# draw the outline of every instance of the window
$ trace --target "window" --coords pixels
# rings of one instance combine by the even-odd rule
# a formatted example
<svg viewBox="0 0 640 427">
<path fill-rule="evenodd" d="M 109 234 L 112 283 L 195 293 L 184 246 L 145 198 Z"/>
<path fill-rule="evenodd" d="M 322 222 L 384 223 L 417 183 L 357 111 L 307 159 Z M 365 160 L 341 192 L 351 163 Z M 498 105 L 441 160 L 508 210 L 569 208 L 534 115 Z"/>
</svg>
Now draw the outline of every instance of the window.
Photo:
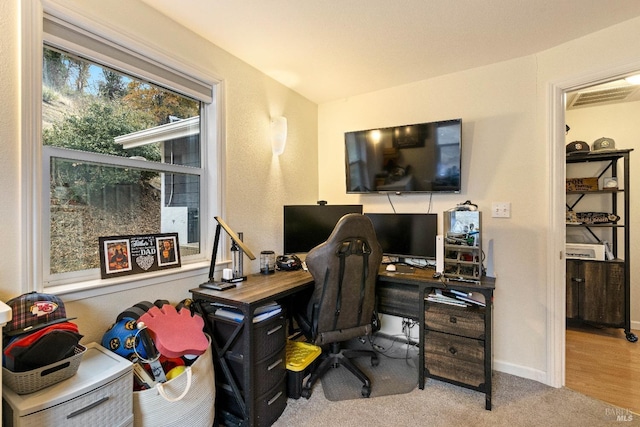
<svg viewBox="0 0 640 427">
<path fill-rule="evenodd" d="M 214 144 L 205 124 L 215 119 L 212 86 L 92 34 L 49 15 L 45 15 L 42 72 L 42 190 L 43 280 L 45 286 L 80 282 L 99 278 L 100 263 L 98 237 L 107 236 L 177 232 L 183 265 L 207 258 L 204 244 L 207 227 L 200 221 L 211 206 L 204 197 L 207 192 L 207 167 L 211 168 L 205 152 Z"/>
</svg>

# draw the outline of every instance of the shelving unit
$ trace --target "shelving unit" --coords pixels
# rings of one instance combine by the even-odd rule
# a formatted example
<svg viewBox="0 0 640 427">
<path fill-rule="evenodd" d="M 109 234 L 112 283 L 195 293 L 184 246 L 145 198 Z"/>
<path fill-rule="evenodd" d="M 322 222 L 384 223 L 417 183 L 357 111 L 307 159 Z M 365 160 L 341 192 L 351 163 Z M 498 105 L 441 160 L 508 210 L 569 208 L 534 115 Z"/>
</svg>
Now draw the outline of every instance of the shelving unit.
<svg viewBox="0 0 640 427">
<path fill-rule="evenodd" d="M 567 320 L 581 322 L 602 326 L 624 328 L 627 340 L 631 342 L 637 342 L 637 336 L 630 331 L 630 244 L 629 221 L 630 217 L 629 198 L 630 185 L 629 174 L 629 154 L 633 149 L 624 150 L 598 151 L 568 155 L 566 159 L 567 164 L 583 164 L 597 162 L 599 169 L 597 175 L 598 189 L 567 190 L 567 212 L 575 212 L 579 204 L 583 205 L 595 199 L 608 208 L 606 213 L 612 215 L 611 222 L 581 223 L 566 223 L 567 232 L 573 228 L 581 229 L 597 244 L 609 243 L 612 257 L 599 260 L 586 257 L 582 259 L 566 259 Z M 617 182 L 617 186 L 607 188 L 603 185 L 605 180 L 610 181 L 613 177 Z M 619 171 L 619 161 L 622 161 L 623 171 Z"/>
<path fill-rule="evenodd" d="M 482 255 L 481 232 L 481 212 L 475 211 L 446 211 L 444 214 L 444 276 L 450 278 L 459 278 L 479 282 L 482 276 Z"/>
</svg>

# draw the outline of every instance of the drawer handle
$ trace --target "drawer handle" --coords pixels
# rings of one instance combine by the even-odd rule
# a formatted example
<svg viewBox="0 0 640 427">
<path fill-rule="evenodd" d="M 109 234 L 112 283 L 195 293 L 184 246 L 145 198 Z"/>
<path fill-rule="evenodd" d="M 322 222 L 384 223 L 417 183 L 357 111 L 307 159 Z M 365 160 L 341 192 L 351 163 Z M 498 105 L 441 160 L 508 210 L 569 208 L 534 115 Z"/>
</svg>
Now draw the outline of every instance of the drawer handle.
<svg viewBox="0 0 640 427">
<path fill-rule="evenodd" d="M 449 348 L 449 352 L 453 355 L 456 355 L 458 351 L 457 350 L 456 348 L 452 346 L 452 347 Z"/>
<path fill-rule="evenodd" d="M 283 326 L 284 325 L 279 325 L 275 327 L 268 331 L 267 330 L 267 335 L 270 335 L 276 332 L 282 328 Z"/>
<path fill-rule="evenodd" d="M 449 320 L 450 322 L 451 323 L 455 323 L 453 324 L 457 323 L 457 318 L 455 316 L 451 316 Z"/>
<path fill-rule="evenodd" d="M 268 367 L 268 371 L 272 370 L 273 369 L 282 363 L 282 358 L 279 359 L 270 365 Z"/>
<path fill-rule="evenodd" d="M 92 409 L 109 400 L 109 396 L 106 396 L 96 401 L 85 407 L 73 412 L 68 415 L 67 414 L 67 419 L 70 419 L 88 411 Z"/>
<path fill-rule="evenodd" d="M 274 403 L 274 402 L 278 400 L 278 399 L 282 394 L 282 392 L 280 391 L 272 398 L 267 402 L 268 406 L 269 406 Z"/>
</svg>

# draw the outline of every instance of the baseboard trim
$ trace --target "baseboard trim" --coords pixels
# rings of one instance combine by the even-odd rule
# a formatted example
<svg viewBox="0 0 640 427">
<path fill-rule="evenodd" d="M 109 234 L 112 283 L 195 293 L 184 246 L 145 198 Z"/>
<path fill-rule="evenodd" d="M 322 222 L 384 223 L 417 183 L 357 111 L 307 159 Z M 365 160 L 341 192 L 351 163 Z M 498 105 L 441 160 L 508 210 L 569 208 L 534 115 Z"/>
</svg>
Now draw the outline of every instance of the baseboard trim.
<svg viewBox="0 0 640 427">
<path fill-rule="evenodd" d="M 498 360 L 499 361 L 494 360 L 493 365 L 493 370 L 501 372 L 536 381 L 546 385 L 552 386 L 547 383 L 547 376 L 546 372 L 539 370 Z"/>
</svg>

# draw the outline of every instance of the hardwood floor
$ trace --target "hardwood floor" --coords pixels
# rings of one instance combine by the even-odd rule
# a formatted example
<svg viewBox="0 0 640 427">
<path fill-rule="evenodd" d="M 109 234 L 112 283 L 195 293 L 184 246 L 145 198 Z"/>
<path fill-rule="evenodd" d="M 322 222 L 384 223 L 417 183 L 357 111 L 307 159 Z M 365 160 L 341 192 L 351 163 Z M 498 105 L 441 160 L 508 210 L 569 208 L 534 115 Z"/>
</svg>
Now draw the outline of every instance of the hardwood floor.
<svg viewBox="0 0 640 427">
<path fill-rule="evenodd" d="M 576 327 L 572 326 L 566 328 L 566 387 L 592 397 L 631 411 L 640 415 L 640 341 L 632 343 L 627 340 L 623 329 L 613 329 L 584 326 Z M 640 336 L 640 331 L 634 330 L 635 335 Z"/>
</svg>

